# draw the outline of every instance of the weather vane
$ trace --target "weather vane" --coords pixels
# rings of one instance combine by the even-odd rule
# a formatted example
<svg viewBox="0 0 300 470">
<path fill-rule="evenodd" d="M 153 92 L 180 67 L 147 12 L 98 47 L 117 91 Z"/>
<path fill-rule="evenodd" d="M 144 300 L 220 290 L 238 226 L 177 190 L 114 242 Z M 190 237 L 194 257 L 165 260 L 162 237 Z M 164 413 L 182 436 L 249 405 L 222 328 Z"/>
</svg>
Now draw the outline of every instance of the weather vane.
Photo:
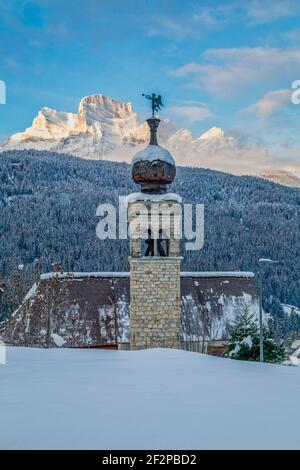
<svg viewBox="0 0 300 470">
<path fill-rule="evenodd" d="M 162 102 L 161 95 L 157 95 L 157 97 L 155 93 L 152 93 L 152 95 L 148 95 L 142 94 L 145 98 L 151 101 L 152 113 L 152 117 L 154 117 L 156 112 L 157 112 L 164 106 Z"/>
</svg>

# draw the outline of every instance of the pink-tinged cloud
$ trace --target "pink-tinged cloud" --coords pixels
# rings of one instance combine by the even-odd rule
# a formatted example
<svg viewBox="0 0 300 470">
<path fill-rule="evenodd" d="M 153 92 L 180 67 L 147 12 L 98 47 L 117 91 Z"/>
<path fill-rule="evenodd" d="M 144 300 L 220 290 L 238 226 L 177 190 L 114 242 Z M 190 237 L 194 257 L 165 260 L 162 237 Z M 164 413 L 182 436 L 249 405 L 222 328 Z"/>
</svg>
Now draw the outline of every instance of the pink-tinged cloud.
<svg viewBox="0 0 300 470">
<path fill-rule="evenodd" d="M 287 80 L 292 82 L 299 74 L 300 60 L 300 48 L 240 47 L 241 48 L 218 49 L 208 49 L 202 56 L 202 60 L 198 63 L 194 62 L 186 64 L 172 71 L 171 74 L 180 78 L 186 78 L 188 85 L 198 88 L 203 88 L 212 95 L 222 98 L 230 98 L 251 89 L 255 90 L 258 85 L 270 88 L 270 84 L 274 84 L 274 81 Z"/>
<path fill-rule="evenodd" d="M 266 93 L 258 102 L 248 107 L 245 111 L 253 112 L 259 117 L 265 118 L 270 116 L 276 112 L 287 106 L 291 103 L 291 90 L 282 89 L 284 90 L 277 90 Z"/>
</svg>

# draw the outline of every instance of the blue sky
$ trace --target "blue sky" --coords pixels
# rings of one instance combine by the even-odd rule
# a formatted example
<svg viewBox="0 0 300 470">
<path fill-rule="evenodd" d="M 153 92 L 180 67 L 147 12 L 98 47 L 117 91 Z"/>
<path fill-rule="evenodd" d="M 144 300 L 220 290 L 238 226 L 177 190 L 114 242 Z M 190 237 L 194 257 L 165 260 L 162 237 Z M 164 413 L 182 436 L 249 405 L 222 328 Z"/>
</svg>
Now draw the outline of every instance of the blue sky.
<svg viewBox="0 0 300 470">
<path fill-rule="evenodd" d="M 101 93 L 123 101 L 131 101 L 136 111 L 145 116 L 148 108 L 140 93 L 160 92 L 166 105 L 163 116 L 169 117 L 179 125 L 191 129 L 196 136 L 213 125 L 223 127 L 227 132 L 270 145 L 274 150 L 275 158 L 299 158 L 300 106 L 291 105 L 291 83 L 300 78 L 300 2 L 296 0 L 201 1 L 177 0 L 97 0 L 75 1 L 63 0 L 15 1 L 0 0 L 0 80 L 5 80 L 7 87 L 7 105 L 0 105 L 0 140 L 29 126 L 40 108 L 46 106 L 59 110 L 76 112 L 80 97 L 94 93 Z"/>
</svg>

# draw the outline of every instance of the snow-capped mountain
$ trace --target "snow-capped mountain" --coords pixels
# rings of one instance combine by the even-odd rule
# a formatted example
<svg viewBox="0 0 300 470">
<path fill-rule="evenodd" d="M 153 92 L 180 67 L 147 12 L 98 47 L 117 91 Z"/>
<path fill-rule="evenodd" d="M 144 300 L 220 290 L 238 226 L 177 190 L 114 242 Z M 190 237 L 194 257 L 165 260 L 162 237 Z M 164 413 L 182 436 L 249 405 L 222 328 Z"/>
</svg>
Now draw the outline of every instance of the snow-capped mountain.
<svg viewBox="0 0 300 470">
<path fill-rule="evenodd" d="M 80 101 L 78 113 L 59 112 L 46 107 L 42 108 L 34 119 L 31 126 L 24 131 L 13 135 L 1 145 L 1 149 L 22 149 L 31 148 L 49 150 L 73 154 L 82 158 L 95 159 L 106 158 L 112 151 L 125 145 L 135 145 L 146 142 L 148 134 L 147 125 L 138 123 L 137 116 L 133 111 L 131 103 L 123 103 L 99 94 L 85 97 Z"/>
<path fill-rule="evenodd" d="M 42 108 L 34 119 L 31 126 L 24 131 L 13 135 L 0 145 L 0 151 L 15 149 L 40 149 L 72 154 L 81 158 L 117 160 L 129 162 L 134 154 L 143 147 L 148 140 L 148 127 L 146 123 L 140 124 L 137 115 L 133 110 L 131 103 L 124 103 L 100 94 L 90 96 L 84 97 L 79 104 L 78 113 L 60 112 L 46 107 Z M 179 129 L 168 120 L 163 120 L 159 129 L 159 139 L 161 144 L 171 151 L 178 165 L 202 167 L 224 171 L 238 175 L 256 175 L 289 186 L 300 187 L 300 175 L 290 170 L 273 164 L 267 149 L 261 146 L 246 142 L 232 136 L 228 136 L 221 128 L 213 127 L 195 139 L 188 129 Z"/>
</svg>

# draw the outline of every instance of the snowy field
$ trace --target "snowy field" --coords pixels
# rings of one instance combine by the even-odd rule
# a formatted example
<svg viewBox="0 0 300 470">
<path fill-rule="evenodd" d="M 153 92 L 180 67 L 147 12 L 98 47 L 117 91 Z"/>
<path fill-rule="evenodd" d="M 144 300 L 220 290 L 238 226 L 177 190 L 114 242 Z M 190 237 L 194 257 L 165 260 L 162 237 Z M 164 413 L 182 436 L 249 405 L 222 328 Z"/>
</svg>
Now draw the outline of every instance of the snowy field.
<svg viewBox="0 0 300 470">
<path fill-rule="evenodd" d="M 0 449 L 227 449 L 254 448 L 281 449 L 285 448 L 300 449 L 300 368 L 274 365 L 241 362 L 181 351 L 159 349 L 134 352 L 127 351 L 7 348 L 7 365 L 0 365 Z"/>
</svg>

